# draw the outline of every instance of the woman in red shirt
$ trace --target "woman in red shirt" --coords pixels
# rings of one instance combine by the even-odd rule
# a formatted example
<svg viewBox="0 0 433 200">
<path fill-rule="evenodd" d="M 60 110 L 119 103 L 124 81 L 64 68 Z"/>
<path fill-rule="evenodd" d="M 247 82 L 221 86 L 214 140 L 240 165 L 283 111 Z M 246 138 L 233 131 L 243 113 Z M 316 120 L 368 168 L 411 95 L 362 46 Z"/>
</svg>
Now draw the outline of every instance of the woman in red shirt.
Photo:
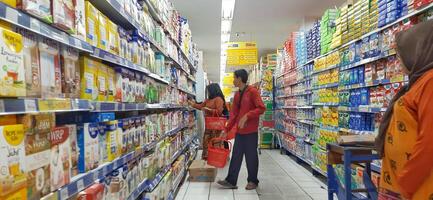
<svg viewBox="0 0 433 200">
<path fill-rule="evenodd" d="M 208 99 L 207 99 L 202 103 L 197 103 L 192 101 L 188 101 L 191 106 L 204 112 L 205 116 L 228 116 L 228 111 L 226 105 L 224 96 L 221 89 L 219 85 L 215 83 L 213 83 L 207 86 Z M 214 138 L 223 137 L 222 131 L 210 130 L 205 130 L 203 141 L 203 148 L 202 159 L 207 161 L 207 157 L 208 153 L 207 150 L 209 141 Z"/>
</svg>

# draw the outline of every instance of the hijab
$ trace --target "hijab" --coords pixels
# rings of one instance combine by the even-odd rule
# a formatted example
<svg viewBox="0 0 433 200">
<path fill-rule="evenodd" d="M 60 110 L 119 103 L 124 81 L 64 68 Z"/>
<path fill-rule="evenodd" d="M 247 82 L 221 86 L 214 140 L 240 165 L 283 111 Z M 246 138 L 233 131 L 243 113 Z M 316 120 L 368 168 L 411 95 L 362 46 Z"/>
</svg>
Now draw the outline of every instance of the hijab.
<svg viewBox="0 0 433 200">
<path fill-rule="evenodd" d="M 428 20 L 430 21 L 423 22 L 416 25 L 407 30 L 399 32 L 396 36 L 396 48 L 397 54 L 400 58 L 401 62 L 408 71 L 409 83 L 398 92 L 391 101 L 387 110 L 385 113 L 379 128 L 379 133 L 375 141 L 377 150 L 380 156 L 383 157 L 384 151 L 384 146 L 386 135 L 393 113 L 393 108 L 396 101 L 409 91 L 412 85 L 425 73 L 431 69 L 433 69 L 433 20 Z"/>
</svg>

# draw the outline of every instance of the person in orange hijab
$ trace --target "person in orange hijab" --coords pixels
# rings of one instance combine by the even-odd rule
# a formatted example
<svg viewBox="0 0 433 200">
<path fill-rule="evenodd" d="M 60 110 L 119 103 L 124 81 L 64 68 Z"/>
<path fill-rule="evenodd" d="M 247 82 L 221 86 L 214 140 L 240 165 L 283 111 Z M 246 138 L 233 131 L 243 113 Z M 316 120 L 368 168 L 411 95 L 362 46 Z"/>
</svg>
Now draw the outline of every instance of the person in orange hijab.
<svg viewBox="0 0 433 200">
<path fill-rule="evenodd" d="M 379 188 L 379 199 L 386 200 L 402 199 L 425 200 L 433 199 L 433 104 L 431 103 L 433 96 L 433 19 L 416 25 L 407 30 L 401 32 L 396 35 L 397 55 L 401 61 L 409 77 L 409 83 L 396 94 L 384 116 L 376 142 L 379 154 L 382 156 L 382 165 L 381 178 Z"/>
</svg>

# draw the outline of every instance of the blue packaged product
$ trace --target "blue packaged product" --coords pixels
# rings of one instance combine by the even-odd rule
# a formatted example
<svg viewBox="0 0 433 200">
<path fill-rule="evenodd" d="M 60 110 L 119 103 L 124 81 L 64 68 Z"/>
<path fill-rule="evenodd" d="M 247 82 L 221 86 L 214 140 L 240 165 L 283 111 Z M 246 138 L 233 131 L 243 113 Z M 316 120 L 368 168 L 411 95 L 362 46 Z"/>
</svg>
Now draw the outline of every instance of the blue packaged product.
<svg viewBox="0 0 433 200">
<path fill-rule="evenodd" d="M 360 105 L 369 105 L 369 98 L 370 100 L 369 89 L 367 88 L 362 88 L 361 91 L 361 96 Z"/>
<path fill-rule="evenodd" d="M 351 129 L 355 129 L 356 125 L 355 127 L 355 113 L 350 113 L 349 116 L 349 128 Z"/>
<path fill-rule="evenodd" d="M 99 128 L 98 123 L 85 123 L 77 126 L 77 141 L 79 149 L 78 165 L 78 169 L 79 173 L 84 173 L 98 167 L 100 159 L 99 142 L 98 134 L 99 132 Z"/>
<path fill-rule="evenodd" d="M 358 83 L 364 83 L 365 71 L 365 70 L 364 66 L 362 66 L 358 68 Z"/>
<path fill-rule="evenodd" d="M 365 59 L 369 57 L 369 37 L 366 37 L 362 39 L 362 48 L 361 46 L 362 54 L 362 59 Z"/>
<path fill-rule="evenodd" d="M 350 107 L 356 107 L 359 106 L 355 103 L 357 103 L 356 99 L 356 95 L 355 90 L 351 90 L 350 93 L 349 101 Z"/>
<path fill-rule="evenodd" d="M 362 42 L 357 42 L 355 48 L 356 48 L 355 51 L 355 62 L 359 62 L 361 60 L 362 56 Z"/>
<path fill-rule="evenodd" d="M 357 106 L 361 105 L 361 90 L 360 89 L 356 89 L 355 92 L 355 98 L 356 106 L 359 107 Z"/>
<path fill-rule="evenodd" d="M 378 9 L 379 13 L 382 12 L 386 11 L 384 12 L 386 12 L 387 8 L 387 3 L 385 2 L 386 3 L 378 4 Z"/>
<path fill-rule="evenodd" d="M 379 7 L 380 7 L 387 4 L 387 0 L 378 0 L 378 3 L 377 3 Z"/>
<path fill-rule="evenodd" d="M 108 112 L 110 113 L 91 113 L 88 115 L 87 116 L 86 122 L 105 122 L 115 120 L 115 114 L 112 112 Z"/>
<path fill-rule="evenodd" d="M 375 33 L 371 35 L 369 41 L 369 55 L 370 57 L 374 57 L 379 56 L 380 52 L 379 45 L 379 34 L 377 33 Z"/>
<path fill-rule="evenodd" d="M 365 117 L 366 113 L 360 113 L 359 116 L 359 125 L 358 130 L 362 131 L 366 130 L 366 124 Z"/>
<path fill-rule="evenodd" d="M 359 83 L 358 76 L 358 68 L 355 68 L 351 70 L 352 76 L 353 76 L 351 84 L 357 84 Z"/>
<path fill-rule="evenodd" d="M 355 44 L 351 44 L 348 50 L 348 59 L 349 63 L 353 63 L 355 62 L 356 50 Z"/>
<path fill-rule="evenodd" d="M 354 129 L 357 130 L 361 130 L 361 120 L 362 122 L 361 117 L 362 119 L 361 114 L 362 113 L 357 113 L 356 115 L 355 113 L 354 127 L 355 125 Z"/>
</svg>

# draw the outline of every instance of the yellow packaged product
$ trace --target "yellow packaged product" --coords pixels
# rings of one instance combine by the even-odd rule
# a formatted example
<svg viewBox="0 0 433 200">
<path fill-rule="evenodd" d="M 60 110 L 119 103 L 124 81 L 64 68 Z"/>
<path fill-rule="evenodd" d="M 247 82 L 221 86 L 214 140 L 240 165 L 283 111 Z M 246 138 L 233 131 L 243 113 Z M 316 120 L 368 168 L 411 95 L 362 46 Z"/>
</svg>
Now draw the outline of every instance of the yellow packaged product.
<svg viewBox="0 0 433 200">
<path fill-rule="evenodd" d="M 106 101 L 107 99 L 107 78 L 108 80 L 107 73 L 107 68 L 104 64 L 100 63 L 98 65 L 97 79 L 98 95 L 98 100 L 101 101 Z"/>
<path fill-rule="evenodd" d="M 96 31 L 98 39 L 98 43 L 97 47 L 101 49 L 109 51 L 108 50 L 108 28 L 109 26 L 107 17 L 100 12 L 98 11 L 98 27 Z"/>
<path fill-rule="evenodd" d="M 25 75 L 23 49 L 23 37 L 19 34 L 12 31 L 0 28 L 1 39 L 0 40 L 0 46 L 2 50 L 0 54 L 0 62 L 2 66 L 0 70 L 0 96 L 15 97 L 22 96 L 26 96 L 25 79 Z"/>
<path fill-rule="evenodd" d="M 81 99 L 97 100 L 98 95 L 98 91 L 96 81 L 98 69 L 97 66 L 97 62 L 93 59 L 86 56 L 82 56 L 80 60 L 80 64 L 81 86 Z"/>
<path fill-rule="evenodd" d="M 118 133 L 119 133 L 118 128 L 118 121 L 116 120 L 112 121 L 110 121 L 105 123 L 106 129 L 106 138 L 107 158 L 109 162 L 112 161 L 119 156 L 120 148 L 119 148 L 121 145 L 118 139 L 119 138 Z"/>
<path fill-rule="evenodd" d="M 98 46 L 98 39 L 97 30 L 99 26 L 98 25 L 98 15 L 99 11 L 88 1 L 85 2 L 86 26 L 86 41 L 93 46 Z"/>
<path fill-rule="evenodd" d="M 118 30 L 118 26 L 110 20 L 109 19 L 107 24 L 108 28 L 108 51 L 114 54 L 119 55 L 120 47 L 120 38 Z"/>
<path fill-rule="evenodd" d="M 2 2 L 14 8 L 16 8 L 17 4 L 17 0 L 0 0 L 0 2 Z"/>
<path fill-rule="evenodd" d="M 115 70 L 113 68 L 109 67 L 107 67 L 107 86 L 108 84 L 107 93 L 107 101 L 114 101 L 115 85 Z"/>
<path fill-rule="evenodd" d="M 24 141 L 25 135 L 22 124 L 15 124 L 17 125 L 0 126 L 0 149 L 3 149 L 0 152 L 0 169 L 2 169 L 0 185 L 0 199 L 6 200 L 19 199 L 26 199 L 27 191 L 27 183 L 25 169 L 25 152 Z"/>
</svg>

